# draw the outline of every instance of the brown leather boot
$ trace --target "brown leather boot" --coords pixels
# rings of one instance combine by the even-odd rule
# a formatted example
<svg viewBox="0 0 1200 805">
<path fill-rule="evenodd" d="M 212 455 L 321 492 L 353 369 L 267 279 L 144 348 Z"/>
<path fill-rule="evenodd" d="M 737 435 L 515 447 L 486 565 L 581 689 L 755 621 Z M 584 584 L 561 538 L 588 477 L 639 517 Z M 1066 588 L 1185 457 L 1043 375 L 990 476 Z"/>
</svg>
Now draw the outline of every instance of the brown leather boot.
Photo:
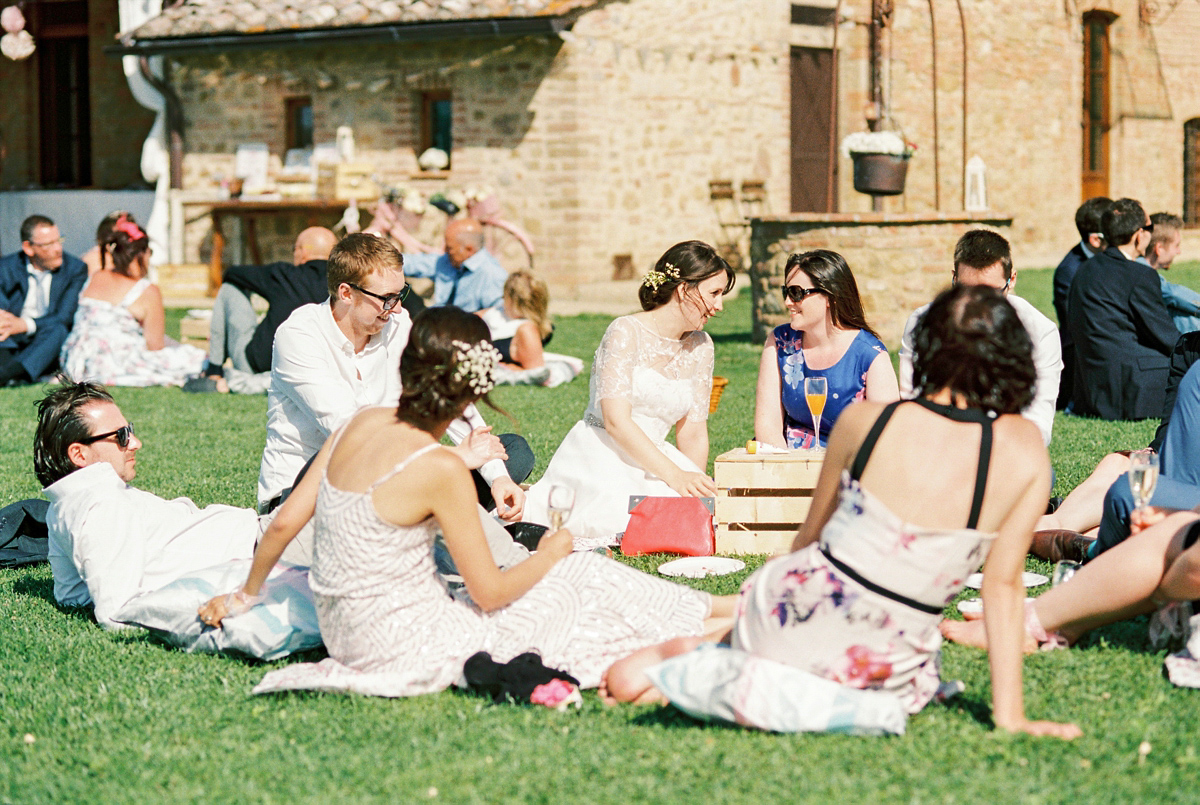
<svg viewBox="0 0 1200 805">
<path fill-rule="evenodd" d="M 1086 560 L 1088 550 L 1095 540 L 1077 532 L 1063 529 L 1035 531 L 1029 553 L 1039 558 L 1052 562 L 1067 560 L 1081 563 Z"/>
</svg>

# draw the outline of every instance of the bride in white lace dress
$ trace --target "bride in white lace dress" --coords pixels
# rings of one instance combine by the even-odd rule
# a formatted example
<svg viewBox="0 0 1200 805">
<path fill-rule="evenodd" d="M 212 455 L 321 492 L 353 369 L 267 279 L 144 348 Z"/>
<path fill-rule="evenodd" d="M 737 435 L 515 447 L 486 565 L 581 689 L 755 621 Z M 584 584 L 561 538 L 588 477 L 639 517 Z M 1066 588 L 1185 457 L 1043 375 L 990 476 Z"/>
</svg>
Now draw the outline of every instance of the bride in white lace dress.
<svg viewBox="0 0 1200 805">
<path fill-rule="evenodd" d="M 572 535 L 566 529 L 544 536 L 533 556 L 504 571 L 495 566 L 476 513 L 474 485 L 462 458 L 437 444 L 448 425 L 492 387 L 498 355 L 489 343 L 486 325 L 477 317 L 452 307 L 431 308 L 416 318 L 401 362 L 402 394 L 398 409 L 366 408 L 330 438 L 262 537 L 247 581 L 240 590 L 213 599 L 199 610 L 204 622 L 217 626 L 226 615 L 252 607 L 268 573 L 303 524 L 314 517 L 313 563 L 309 574 L 322 635 L 330 657 L 320 663 L 294 664 L 269 673 L 254 692 L 294 689 L 341 690 L 384 696 L 406 696 L 439 691 L 461 681 L 463 662 L 476 652 L 487 651 L 501 663 L 527 651 L 539 651 L 545 664 L 574 674 L 584 687 L 595 687 L 610 663 L 635 650 L 671 638 L 704 633 L 715 619 L 731 617 L 733 597 L 718 598 L 652 577 L 626 565 L 592 554 L 572 553 Z M 469 595 L 451 594 L 435 569 L 431 546 L 439 526 Z"/>
<path fill-rule="evenodd" d="M 629 522 L 629 496 L 710 496 L 716 493 L 715 483 L 705 472 L 709 450 L 707 426 L 714 359 L 713 341 L 702 329 L 709 318 L 723 308 L 723 297 L 733 288 L 734 272 L 712 247 L 696 240 L 673 245 L 644 278 L 638 296 L 644 311 L 612 321 L 599 346 L 592 366 L 589 403 L 583 419 L 567 434 L 540 481 L 526 494 L 526 520 L 548 524 L 547 501 L 551 485 L 566 485 L 576 489 L 576 504 L 564 526 L 575 534 L 577 550 L 615 543 Z M 673 426 L 676 445 L 666 440 Z"/>
</svg>

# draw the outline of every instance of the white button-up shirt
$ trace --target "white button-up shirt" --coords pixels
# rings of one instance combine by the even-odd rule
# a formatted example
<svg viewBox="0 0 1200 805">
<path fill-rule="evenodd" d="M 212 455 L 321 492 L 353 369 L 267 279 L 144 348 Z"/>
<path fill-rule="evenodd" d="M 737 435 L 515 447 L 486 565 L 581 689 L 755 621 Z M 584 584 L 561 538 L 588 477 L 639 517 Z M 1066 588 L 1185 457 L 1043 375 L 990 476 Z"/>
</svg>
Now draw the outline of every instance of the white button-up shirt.
<svg viewBox="0 0 1200 805">
<path fill-rule="evenodd" d="M 1023 298 L 1011 294 L 1006 297 L 1014 308 L 1031 339 L 1033 346 L 1033 360 L 1037 376 L 1033 401 L 1022 411 L 1022 415 L 1039 427 L 1045 446 L 1050 443 L 1062 368 L 1061 347 L 1058 329 L 1052 321 Z M 908 400 L 914 396 L 913 385 L 914 331 L 918 321 L 928 309 L 929 304 L 915 310 L 906 322 L 899 355 L 899 381 L 901 397 Z"/>
<path fill-rule="evenodd" d="M 260 532 L 257 514 L 253 510 L 213 504 L 201 510 L 191 499 L 179 498 L 170 501 L 126 485 L 108 463 L 99 463 L 75 471 L 43 490 L 50 503 L 47 519 L 49 536 L 48 557 L 54 575 L 54 596 L 64 606 L 85 606 L 94 602 L 96 620 L 107 629 L 123 627 L 111 617 L 138 594 L 156 590 L 188 574 L 230 560 L 251 558 Z"/>
<path fill-rule="evenodd" d="M 37 268 L 28 260 L 26 264 L 28 276 L 28 288 L 21 312 L 20 317 L 25 323 L 27 328 L 26 333 L 31 336 L 37 329 L 36 319 L 45 315 L 49 307 L 50 287 L 55 273 Z"/>
<path fill-rule="evenodd" d="M 411 329 L 411 320 L 404 308 L 396 308 L 382 331 L 370 338 L 362 351 L 355 353 L 352 343 L 336 325 L 329 301 L 301 306 L 280 326 L 275 335 L 268 405 L 267 440 L 263 455 L 258 486 L 258 501 L 263 505 L 293 486 L 297 474 L 331 434 L 361 408 L 374 405 L 396 406 L 401 390 L 399 363 Z M 472 429 L 486 425 L 473 406 L 468 407 L 464 420 L 454 422 L 447 432 L 454 442 L 461 442 Z M 484 465 L 479 471 L 489 483 L 506 474 L 503 463 L 497 460 Z"/>
</svg>

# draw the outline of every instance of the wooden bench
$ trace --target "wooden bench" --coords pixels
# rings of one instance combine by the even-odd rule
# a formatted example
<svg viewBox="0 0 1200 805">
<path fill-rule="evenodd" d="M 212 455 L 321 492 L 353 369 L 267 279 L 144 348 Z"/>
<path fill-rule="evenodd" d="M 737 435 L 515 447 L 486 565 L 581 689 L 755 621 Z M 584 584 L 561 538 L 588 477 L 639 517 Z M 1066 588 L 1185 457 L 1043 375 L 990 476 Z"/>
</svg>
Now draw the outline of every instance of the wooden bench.
<svg viewBox="0 0 1200 805">
<path fill-rule="evenodd" d="M 824 451 L 796 450 L 783 454 L 749 454 L 745 448 L 738 448 L 719 455 L 715 460 L 714 475 L 718 489 L 716 501 L 716 553 L 721 554 L 779 554 L 788 552 L 798 527 L 806 518 L 824 457 Z"/>
</svg>

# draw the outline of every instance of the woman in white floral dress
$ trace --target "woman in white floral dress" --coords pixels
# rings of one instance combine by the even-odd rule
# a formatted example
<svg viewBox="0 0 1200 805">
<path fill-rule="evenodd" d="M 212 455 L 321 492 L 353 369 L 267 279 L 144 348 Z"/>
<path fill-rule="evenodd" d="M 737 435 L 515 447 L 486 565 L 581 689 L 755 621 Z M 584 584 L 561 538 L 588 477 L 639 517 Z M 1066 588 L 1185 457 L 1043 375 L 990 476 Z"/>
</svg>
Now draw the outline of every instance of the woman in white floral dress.
<svg viewBox="0 0 1200 805">
<path fill-rule="evenodd" d="M 149 241 L 144 230 L 128 218 L 121 218 L 113 225 L 104 249 L 111 257 L 112 269 L 96 271 L 81 293 L 72 331 L 63 345 L 59 360 L 66 374 L 76 381 L 90 381 L 112 386 L 181 385 L 186 378 L 201 371 L 205 358 L 204 351 L 188 345 L 167 345 L 164 330 L 165 319 L 161 291 L 146 278 L 149 256 Z"/>
<path fill-rule="evenodd" d="M 398 408 L 365 408 L 327 441 L 260 541 L 248 579 L 239 591 L 212 599 L 200 611 L 205 622 L 217 626 L 228 613 L 246 610 L 287 544 L 311 515 L 315 529 L 311 579 L 321 632 L 331 658 L 318 663 L 293 665 L 268 673 L 255 692 L 294 689 L 342 690 L 380 696 L 406 696 L 439 691 L 461 680 L 464 661 L 480 650 L 502 663 L 528 650 L 540 653 L 546 665 L 568 671 L 586 688 L 597 685 L 605 668 L 624 654 L 672 637 L 702 634 L 711 616 L 729 618 L 733 602 L 659 579 L 593 553 L 572 553 L 572 535 L 566 529 L 544 536 L 533 556 L 503 571 L 494 564 L 478 518 L 473 482 L 461 458 L 438 445 L 446 427 L 492 387 L 498 355 L 488 341 L 487 328 L 479 318 L 450 306 L 426 309 L 415 320 L 401 363 L 402 394 Z M 470 597 L 451 594 L 436 572 L 432 552 L 433 539 L 440 528 Z"/>
<path fill-rule="evenodd" d="M 713 496 L 716 492 L 715 482 L 705 473 L 710 448 L 707 428 L 714 360 L 713 340 L 702 331 L 706 321 L 723 308 L 723 297 L 733 288 L 734 272 L 712 247 L 695 240 L 671 246 L 646 276 L 638 292 L 643 311 L 613 320 L 598 347 L 592 367 L 589 402 L 584 417 L 566 436 L 540 480 L 527 493 L 525 519 L 547 525 L 547 502 L 550 486 L 558 484 L 575 488 L 576 504 L 565 525 L 576 535 L 578 549 L 613 544 L 629 522 L 629 496 Z M 673 426 L 676 445 L 666 440 Z"/>
</svg>

